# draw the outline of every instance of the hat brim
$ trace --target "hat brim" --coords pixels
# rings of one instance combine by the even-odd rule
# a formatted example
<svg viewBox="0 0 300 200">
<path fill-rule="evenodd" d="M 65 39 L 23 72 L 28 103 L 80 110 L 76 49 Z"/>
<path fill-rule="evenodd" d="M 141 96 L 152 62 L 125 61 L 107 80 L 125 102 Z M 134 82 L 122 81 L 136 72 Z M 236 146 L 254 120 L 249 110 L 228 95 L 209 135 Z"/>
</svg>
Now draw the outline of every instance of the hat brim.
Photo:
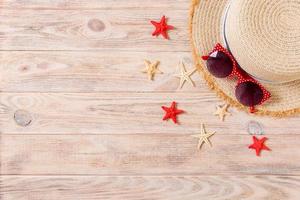
<svg viewBox="0 0 300 200">
<path fill-rule="evenodd" d="M 210 88 L 216 91 L 219 96 L 231 105 L 248 112 L 249 108 L 244 106 L 237 101 L 235 97 L 235 93 L 236 81 L 225 79 L 219 79 L 212 76 L 207 70 L 205 66 L 205 62 L 201 59 L 201 55 L 207 55 L 212 50 L 216 43 L 220 43 L 224 45 L 222 37 L 222 28 L 221 24 L 224 13 L 229 0 L 192 0 L 190 15 L 190 36 L 194 58 L 197 68 L 203 75 Z M 272 95 L 271 99 L 264 103 L 263 105 L 257 106 L 255 114 L 260 115 L 266 115 L 278 117 L 282 117 L 299 114 L 300 112 L 300 80 L 292 81 L 292 82 L 276 84 L 268 83 L 262 83 L 264 86 Z"/>
</svg>

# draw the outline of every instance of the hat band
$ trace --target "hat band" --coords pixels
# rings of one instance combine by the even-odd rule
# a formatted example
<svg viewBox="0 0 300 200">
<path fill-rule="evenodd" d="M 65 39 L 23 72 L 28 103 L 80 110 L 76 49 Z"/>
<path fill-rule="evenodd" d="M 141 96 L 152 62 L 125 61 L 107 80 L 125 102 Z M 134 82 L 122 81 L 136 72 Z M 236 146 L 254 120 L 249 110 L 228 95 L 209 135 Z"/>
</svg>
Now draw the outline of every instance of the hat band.
<svg viewBox="0 0 300 200">
<path fill-rule="evenodd" d="M 223 16 L 223 20 L 221 20 L 221 30 L 223 31 L 222 34 L 223 41 L 226 48 L 231 54 L 232 55 L 233 55 L 230 49 L 230 47 L 227 39 L 226 32 L 226 24 L 228 15 L 231 2 L 231 0 L 230 0 L 227 5 L 225 9 L 224 15 Z M 240 66 L 238 62 L 236 61 L 239 67 L 245 71 L 248 75 L 257 80 L 263 83 L 276 84 L 281 84 L 288 83 L 299 80 L 300 79 L 296 79 L 291 81 L 277 82 L 264 79 L 256 76 L 250 73 L 241 66 Z"/>
</svg>

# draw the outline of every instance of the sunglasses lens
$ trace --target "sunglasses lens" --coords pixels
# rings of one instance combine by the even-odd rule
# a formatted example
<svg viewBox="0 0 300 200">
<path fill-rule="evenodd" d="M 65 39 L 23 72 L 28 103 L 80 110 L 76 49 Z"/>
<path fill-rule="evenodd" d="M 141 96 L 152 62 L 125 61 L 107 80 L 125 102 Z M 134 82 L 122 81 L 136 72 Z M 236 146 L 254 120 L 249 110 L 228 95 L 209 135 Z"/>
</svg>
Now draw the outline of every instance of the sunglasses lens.
<svg viewBox="0 0 300 200">
<path fill-rule="evenodd" d="M 239 84 L 236 88 L 235 94 L 238 101 L 242 104 L 246 106 L 253 106 L 257 105 L 262 101 L 263 97 L 263 92 L 259 85 L 255 83 L 249 81 L 247 82 L 246 82 Z"/>
<path fill-rule="evenodd" d="M 212 53 L 207 60 L 207 68 L 209 72 L 213 75 L 218 78 L 224 78 L 230 75 L 233 69 L 233 65 L 232 61 L 224 52 L 220 51 L 215 51 L 217 52 Z"/>
</svg>

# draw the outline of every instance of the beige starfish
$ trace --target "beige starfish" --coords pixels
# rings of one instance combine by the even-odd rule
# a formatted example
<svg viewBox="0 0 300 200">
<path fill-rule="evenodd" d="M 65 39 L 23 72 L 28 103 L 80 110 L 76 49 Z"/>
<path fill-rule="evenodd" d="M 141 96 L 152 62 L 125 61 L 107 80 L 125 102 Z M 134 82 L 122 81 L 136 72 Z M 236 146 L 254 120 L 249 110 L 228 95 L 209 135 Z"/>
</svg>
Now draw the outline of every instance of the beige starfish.
<svg viewBox="0 0 300 200">
<path fill-rule="evenodd" d="M 185 82 L 189 82 L 191 85 L 195 87 L 195 85 L 193 81 L 190 76 L 194 74 L 193 73 L 197 70 L 195 69 L 188 72 L 186 70 L 185 65 L 182 60 L 180 63 L 180 74 L 173 75 L 176 76 L 174 77 L 180 78 L 180 82 L 179 87 L 181 89 L 185 83 Z"/>
<path fill-rule="evenodd" d="M 141 72 L 146 73 L 147 73 L 148 77 L 149 80 L 153 80 L 155 74 L 157 73 L 162 74 L 163 72 L 158 69 L 158 66 L 160 62 L 158 61 L 153 62 L 155 63 L 151 63 L 151 62 L 147 60 L 143 61 L 145 62 L 146 68 Z"/>
<path fill-rule="evenodd" d="M 232 114 L 228 112 L 229 105 L 227 104 L 223 105 L 220 105 L 216 107 L 217 109 L 215 113 L 214 114 L 214 115 L 218 115 L 221 121 L 224 121 L 226 115 L 230 115 Z"/>
<path fill-rule="evenodd" d="M 208 133 L 206 132 L 204 124 L 201 124 L 201 132 L 200 134 L 192 135 L 191 136 L 195 138 L 198 138 L 199 140 L 198 145 L 198 149 L 202 149 L 201 148 L 203 144 L 204 143 L 209 144 L 211 147 L 212 145 L 209 140 L 209 138 L 215 134 L 215 132 L 211 133 Z"/>
</svg>

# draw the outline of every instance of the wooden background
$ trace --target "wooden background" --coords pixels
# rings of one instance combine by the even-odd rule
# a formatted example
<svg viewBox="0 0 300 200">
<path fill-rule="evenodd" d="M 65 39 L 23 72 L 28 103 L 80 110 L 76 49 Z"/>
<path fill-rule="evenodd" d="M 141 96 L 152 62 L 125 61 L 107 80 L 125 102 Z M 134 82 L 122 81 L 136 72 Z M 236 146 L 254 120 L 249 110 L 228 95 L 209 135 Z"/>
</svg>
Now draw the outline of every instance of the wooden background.
<svg viewBox="0 0 300 200">
<path fill-rule="evenodd" d="M 0 159 L 1 163 L 0 200 L 82 200 L 107 199 L 122 200 L 137 199 L 141 200 L 192 199 L 270 199 L 275 200 L 300 199 L 300 118 L 278 119 L 263 117 L 256 118 L 231 108 L 233 115 L 223 123 L 216 117 L 212 115 L 216 105 L 222 103 L 207 87 L 199 74 L 192 75 L 198 87 L 194 88 L 186 84 L 183 90 L 177 90 L 179 80 L 173 77 L 178 63 L 183 58 L 189 69 L 193 68 L 188 32 L 188 22 L 189 0 L 43 0 L 2 0 L 0 4 L 0 133 Z M 246 124 L 253 119 L 262 123 L 269 139 L 267 144 L 273 152 L 263 152 L 261 157 L 256 157 L 254 151 L 248 149 L 251 139 L 246 130 Z M 163 14 L 169 17 L 169 23 L 178 29 L 170 33 L 171 41 L 151 37 L 153 28 L 148 20 L 159 20 Z M 160 106 L 170 104 L 173 100 L 178 101 L 180 107 L 188 113 L 180 116 L 180 126 L 160 120 L 164 114 Z M 200 151 L 197 150 L 197 140 L 189 136 L 198 133 L 202 122 L 207 124 L 207 130 L 218 132 L 211 139 L 214 148 L 205 147 Z M 155 82 L 148 81 L 146 75 L 139 72 L 144 68 L 143 59 L 161 60 L 160 68 L 165 74 L 155 76 Z"/>
</svg>

